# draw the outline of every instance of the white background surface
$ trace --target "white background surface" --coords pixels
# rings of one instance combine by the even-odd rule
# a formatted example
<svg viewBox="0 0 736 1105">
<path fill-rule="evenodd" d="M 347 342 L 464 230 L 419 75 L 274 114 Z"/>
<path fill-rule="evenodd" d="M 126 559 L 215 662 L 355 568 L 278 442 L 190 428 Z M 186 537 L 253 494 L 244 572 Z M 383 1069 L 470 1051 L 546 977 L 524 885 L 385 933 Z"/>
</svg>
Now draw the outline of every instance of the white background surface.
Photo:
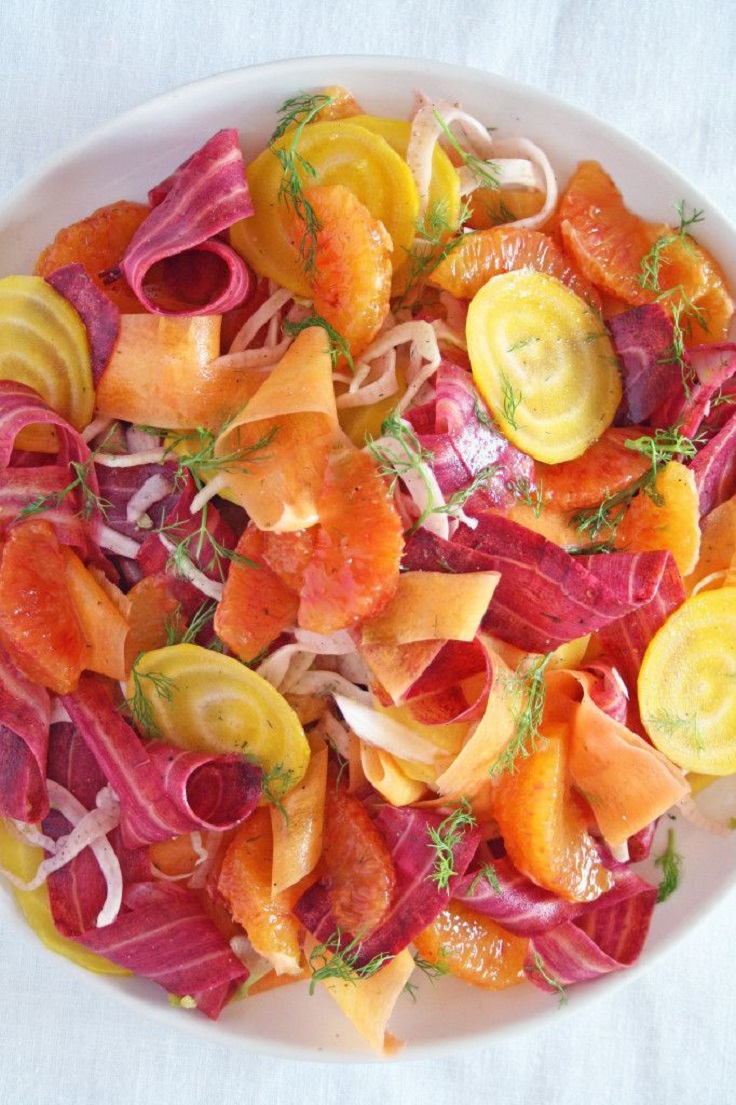
<svg viewBox="0 0 736 1105">
<path fill-rule="evenodd" d="M 603 117 L 669 160 L 736 222 L 736 100 L 733 89 L 736 48 L 736 6 L 729 0 L 641 0 L 636 4 L 619 0 L 441 0 L 329 4 L 324 0 L 283 0 L 278 8 L 239 0 L 86 3 L 82 0 L 3 0 L 0 9 L 0 194 L 68 142 L 129 106 L 188 81 L 252 63 L 305 55 L 375 53 L 433 58 L 484 68 L 553 92 Z M 0 930 L 0 1100 L 8 1105 L 186 1105 L 204 1103 L 356 1102 L 360 1105 L 479 1101 L 616 1105 L 725 1105 L 736 1100 L 736 1049 L 733 1036 L 736 978 L 733 934 L 736 894 L 732 893 L 686 940 L 647 974 L 584 1013 L 534 1033 L 442 1060 L 367 1066 L 296 1064 L 199 1041 L 162 1026 L 107 1000 L 40 952 L 30 940 L 17 943 Z"/>
</svg>

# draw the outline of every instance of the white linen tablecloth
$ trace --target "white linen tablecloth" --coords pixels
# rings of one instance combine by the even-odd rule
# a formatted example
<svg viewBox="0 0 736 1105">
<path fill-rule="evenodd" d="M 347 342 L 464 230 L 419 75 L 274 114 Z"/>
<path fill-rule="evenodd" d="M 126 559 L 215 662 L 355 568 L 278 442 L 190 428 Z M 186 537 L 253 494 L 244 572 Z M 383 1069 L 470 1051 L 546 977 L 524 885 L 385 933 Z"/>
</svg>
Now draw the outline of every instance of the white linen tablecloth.
<svg viewBox="0 0 736 1105">
<path fill-rule="evenodd" d="M 292 0 L 270 5 L 237 0 L 161 0 L 151 4 L 125 0 L 97 5 L 79 0 L 3 0 L 0 10 L 0 100 L 2 111 L 0 194 L 68 142 L 129 106 L 190 80 L 258 62 L 307 55 L 372 53 L 434 58 L 491 70 L 560 95 L 613 123 L 672 163 L 736 222 L 736 98 L 733 91 L 736 9 L 731 0 L 642 0 L 476 0 L 377 0 L 331 4 L 318 0 Z M 356 1101 L 363 1105 L 463 1101 L 667 1105 L 723 1105 L 736 1099 L 736 1051 L 733 1040 L 736 982 L 733 930 L 736 896 L 733 892 L 674 950 L 647 973 L 577 1017 L 497 1044 L 433 1061 L 352 1066 L 298 1064 L 204 1043 L 148 1020 L 87 988 L 82 980 L 50 962 L 32 941 L 0 933 L 0 1101 L 9 1105 L 166 1105 Z"/>
</svg>

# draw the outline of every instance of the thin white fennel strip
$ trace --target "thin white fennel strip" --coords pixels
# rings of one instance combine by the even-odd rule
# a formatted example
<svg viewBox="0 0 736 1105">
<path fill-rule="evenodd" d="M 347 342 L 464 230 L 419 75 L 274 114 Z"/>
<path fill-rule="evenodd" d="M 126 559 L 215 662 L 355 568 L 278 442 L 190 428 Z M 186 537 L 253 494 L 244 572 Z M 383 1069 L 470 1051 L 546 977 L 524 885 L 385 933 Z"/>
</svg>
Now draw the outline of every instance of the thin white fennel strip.
<svg viewBox="0 0 736 1105">
<path fill-rule="evenodd" d="M 489 174 L 495 182 L 499 190 L 516 189 L 544 192 L 546 198 L 542 209 L 538 214 L 513 222 L 517 226 L 540 225 L 555 206 L 557 199 L 557 184 L 549 160 L 540 148 L 523 137 L 495 141 L 478 119 L 446 101 L 433 101 L 421 96 L 418 108 L 413 117 L 411 135 L 407 152 L 407 161 L 414 177 L 420 197 L 420 215 L 424 213 L 428 204 L 434 146 L 454 125 L 462 130 L 463 140 L 459 144 L 475 158 L 487 164 Z M 466 196 L 483 183 L 471 167 L 465 166 L 458 170 L 462 194 Z"/>
<path fill-rule="evenodd" d="M 438 747 L 418 735 L 408 727 L 369 706 L 336 693 L 335 701 L 346 722 L 355 734 L 368 744 L 407 760 L 419 763 L 433 764 L 441 753 Z"/>
<path fill-rule="evenodd" d="M 409 445 L 397 436 L 387 434 L 370 443 L 370 454 L 378 461 L 385 476 L 394 474 L 403 484 L 414 507 L 416 519 L 427 513 L 422 526 L 444 540 L 448 540 L 450 535 L 448 514 L 436 509 L 445 506 L 446 502 L 430 463 L 414 452 Z M 411 431 L 410 424 L 402 421 L 400 425 Z"/>
<path fill-rule="evenodd" d="M 87 847 L 91 848 L 106 882 L 107 890 L 106 899 L 96 921 L 97 928 L 106 926 L 117 918 L 122 900 L 123 883 L 119 860 L 105 835 L 119 824 L 120 808 L 116 797 L 109 787 L 105 787 L 97 794 L 95 810 L 88 810 L 64 787 L 52 780 L 47 780 L 51 808 L 58 809 L 72 826 L 71 831 L 56 841 L 44 837 L 38 841 L 51 854 L 40 863 L 32 880 L 26 882 L 6 871 L 5 875 L 17 888 L 26 891 L 35 890 L 44 883 L 50 874 L 68 864 Z"/>
<path fill-rule="evenodd" d="M 407 367 L 407 388 L 396 408 L 400 412 L 409 406 L 423 385 L 436 371 L 442 359 L 434 326 L 425 320 L 413 320 L 400 323 L 386 330 L 364 351 L 356 365 L 356 374 L 347 391 L 337 399 L 337 407 L 358 406 L 365 405 L 376 401 L 375 379 L 365 387 L 360 385 L 368 377 L 372 363 L 404 345 L 409 345 Z M 387 362 L 385 372 L 395 385 L 395 363 Z M 396 385 L 390 390 L 386 387 L 381 397 L 395 393 Z"/>
<path fill-rule="evenodd" d="M 126 509 L 126 518 L 129 523 L 137 525 L 141 528 L 151 528 L 152 524 L 146 513 L 151 506 L 162 500 L 173 491 L 173 483 L 161 473 L 156 473 L 147 479 L 141 487 L 136 490 L 129 500 Z"/>
<path fill-rule="evenodd" d="M 281 311 L 293 297 L 293 293 L 284 288 L 279 288 L 255 311 L 236 334 L 230 346 L 229 353 L 233 354 L 247 350 L 258 332 L 263 326 L 270 324 L 273 319 L 278 319 Z M 268 334 L 271 339 L 273 334 Z"/>
<path fill-rule="evenodd" d="M 185 578 L 204 595 L 218 602 L 222 601 L 223 589 L 223 584 L 210 579 L 196 567 L 186 555 L 179 558 L 177 568 L 181 575 Z M 165 548 L 171 555 L 177 551 L 177 546 L 162 533 L 158 533 L 159 539 Z"/>
</svg>

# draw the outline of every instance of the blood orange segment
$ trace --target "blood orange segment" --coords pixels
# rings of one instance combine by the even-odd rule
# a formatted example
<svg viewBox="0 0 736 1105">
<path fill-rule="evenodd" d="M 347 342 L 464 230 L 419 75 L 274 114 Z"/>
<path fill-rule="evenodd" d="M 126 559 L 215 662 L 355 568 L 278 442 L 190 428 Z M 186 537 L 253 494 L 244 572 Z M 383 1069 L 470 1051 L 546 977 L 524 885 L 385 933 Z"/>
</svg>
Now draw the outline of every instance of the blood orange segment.
<svg viewBox="0 0 736 1105">
<path fill-rule="evenodd" d="M 537 214 L 545 203 L 545 194 L 541 192 L 522 190 L 504 190 L 500 192 L 496 189 L 478 188 L 469 197 L 470 215 L 466 225 L 476 230 L 489 229 Z"/>
<path fill-rule="evenodd" d="M 580 164 L 561 199 L 559 210 L 560 227 L 564 244 L 589 280 L 601 290 L 630 304 L 639 305 L 661 298 L 666 309 L 684 312 L 686 318 L 685 337 L 688 342 L 717 341 L 726 336 L 733 313 L 733 305 L 722 274 L 710 255 L 688 236 L 680 234 L 667 224 L 647 222 L 627 209 L 621 193 L 613 181 L 596 161 L 585 161 Z M 658 258 L 654 270 L 647 279 L 645 261 L 654 249 Z"/>
<path fill-rule="evenodd" d="M 69 586 L 66 580 L 64 557 L 52 526 L 42 519 L 33 519 L 16 526 L 9 532 L 0 563 L 0 638 L 18 667 L 31 679 L 61 695 L 75 689 L 85 661 L 86 645 L 81 625 L 73 605 Z"/>
<path fill-rule="evenodd" d="M 609 427 L 580 457 L 554 465 L 537 463 L 535 467 L 535 480 L 545 505 L 553 506 L 560 511 L 573 511 L 597 506 L 610 496 L 623 490 L 643 474 L 649 466 L 648 460 L 641 454 L 626 447 L 626 441 L 640 437 L 643 431 L 636 427 Z"/>
<path fill-rule="evenodd" d="M 317 527 L 303 530 L 288 532 L 267 531 L 263 533 L 263 559 L 268 566 L 278 577 L 287 588 L 298 594 L 303 586 L 304 574 L 311 558 L 317 534 Z"/>
<path fill-rule="evenodd" d="M 342 185 L 323 186 L 308 188 L 304 194 L 318 221 L 314 261 L 310 282 L 315 311 L 325 319 L 347 343 L 353 355 L 357 355 L 368 345 L 380 328 L 388 312 L 392 277 L 391 255 L 393 246 L 385 227 L 352 192 Z M 304 224 L 294 216 L 292 234 L 297 249 L 305 234 Z"/>
<path fill-rule="evenodd" d="M 348 120 L 314 122 L 305 126 L 295 141 L 295 134 L 289 129 L 248 165 L 247 176 L 255 213 L 231 227 L 230 238 L 233 246 L 259 275 L 267 276 L 301 296 L 310 296 L 309 282 L 304 270 L 314 244 L 311 234 L 302 251 L 294 245 L 291 234 L 293 211 L 288 199 L 289 188 L 299 177 L 299 187 L 311 185 L 340 185 L 349 189 L 386 228 L 394 247 L 392 257 L 394 265 L 402 264 L 412 244 L 419 207 L 417 190 L 409 166 L 382 137 Z M 296 167 L 285 172 L 284 164 L 292 161 Z M 306 163 L 312 171 L 300 169 Z"/>
<path fill-rule="evenodd" d="M 224 900 L 234 919 L 243 926 L 255 950 L 270 961 L 278 974 L 296 974 L 300 968 L 301 956 L 298 922 L 280 895 L 272 895 L 272 839 L 270 810 L 264 808 L 255 811 L 239 829 L 225 854 L 217 885 L 218 892 Z"/>
<path fill-rule="evenodd" d="M 516 867 L 531 880 L 569 901 L 592 901 L 611 886 L 611 879 L 587 830 L 585 819 L 575 802 L 570 789 L 566 732 L 564 726 L 550 723 L 546 727 L 543 739 L 527 758 L 516 759 L 513 772 L 502 775 L 495 786 L 493 808 L 509 856 Z"/>
<path fill-rule="evenodd" d="M 652 495 L 641 493 L 632 501 L 615 534 L 616 547 L 632 552 L 640 552 L 666 549 L 672 552 L 681 574 L 686 575 L 693 571 L 697 564 L 701 540 L 699 498 L 694 473 L 680 462 L 671 461 L 658 473 Z"/>
<path fill-rule="evenodd" d="M 252 661 L 285 630 L 295 623 L 299 604 L 297 594 L 288 589 L 263 560 L 263 534 L 250 525 L 242 534 L 235 551 L 236 558 L 231 565 L 221 601 L 217 608 L 214 624 L 217 635 L 245 663 Z"/>
<path fill-rule="evenodd" d="M 524 980 L 523 967 L 529 939 L 509 933 L 490 918 L 459 902 L 450 902 L 432 924 L 415 938 L 414 943 L 419 954 L 429 963 L 473 985 L 490 990 L 501 990 L 517 984 Z"/>
<path fill-rule="evenodd" d="M 36 275 L 46 277 L 60 267 L 74 262 L 81 263 L 96 285 L 125 313 L 139 313 L 145 310 L 122 275 L 108 283 L 103 274 L 118 266 L 133 235 L 150 212 L 148 205 L 121 200 L 100 208 L 85 218 L 59 231 L 54 240 L 38 257 L 35 268 Z"/>
<path fill-rule="evenodd" d="M 538 231 L 511 227 L 499 227 L 465 235 L 461 242 L 437 267 L 428 280 L 459 298 L 471 299 L 492 276 L 524 268 L 546 273 L 557 278 L 594 308 L 600 309 L 601 301 L 597 291 L 569 260 L 549 236 Z"/>
<path fill-rule="evenodd" d="M 328 781 L 325 806 L 324 842 L 322 860 L 329 887 L 329 896 L 333 914 L 341 930 L 357 935 L 369 933 L 382 921 L 391 905 L 396 883 L 395 870 L 388 846 L 372 821 L 368 812 L 358 798 Z"/>
<path fill-rule="evenodd" d="M 324 88 L 324 94 L 330 101 L 315 116 L 316 120 L 323 121 L 332 121 L 351 118 L 362 113 L 362 108 L 351 93 L 344 86 L 332 85 Z"/>
<path fill-rule="evenodd" d="M 166 645 L 170 632 L 177 637 L 186 629 L 186 622 L 180 605 L 166 576 L 162 573 L 146 576 L 133 586 L 128 594 L 129 605 L 129 630 L 125 648 L 126 668 L 130 668 L 139 654 Z"/>
<path fill-rule="evenodd" d="M 327 634 L 353 626 L 361 619 L 378 614 L 392 597 L 398 583 L 400 561 L 404 546 L 402 522 L 374 462 L 367 454 L 357 450 L 346 450 L 333 456 L 328 467 L 318 506 L 320 521 L 312 557 L 305 572 L 299 607 L 299 623 L 303 628 Z"/>
<path fill-rule="evenodd" d="M 126 677 L 125 648 L 129 627 L 127 612 L 120 609 L 113 597 L 73 551 L 66 547 L 61 547 L 60 551 L 64 563 L 65 583 L 85 641 L 83 667 L 119 681 Z M 127 606 L 122 595 L 118 592 L 122 605 Z"/>
</svg>

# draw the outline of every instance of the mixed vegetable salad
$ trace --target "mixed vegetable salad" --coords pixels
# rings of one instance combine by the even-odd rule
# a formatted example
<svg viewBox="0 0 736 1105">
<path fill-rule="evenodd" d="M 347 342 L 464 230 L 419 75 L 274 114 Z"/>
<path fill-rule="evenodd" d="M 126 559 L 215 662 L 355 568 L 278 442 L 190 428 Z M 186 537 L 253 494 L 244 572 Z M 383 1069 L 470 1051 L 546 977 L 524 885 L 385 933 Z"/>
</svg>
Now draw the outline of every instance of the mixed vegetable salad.
<svg viewBox="0 0 736 1105">
<path fill-rule="evenodd" d="M 281 107 L 269 145 L 245 166 L 237 130 L 220 130 L 138 203 L 122 197 L 57 233 L 29 274 L 0 279 L 0 864 L 30 924 L 48 946 L 96 972 L 133 973 L 161 985 L 173 1003 L 216 1019 L 228 1004 L 288 983 L 325 987 L 373 1047 L 390 1052 L 389 1014 L 419 970 L 493 990 L 529 983 L 564 998 L 568 987 L 635 963 L 656 907 L 678 884 L 680 858 L 670 832 L 658 886 L 638 875 L 659 819 L 673 807 L 715 832 L 730 830 L 699 815 L 692 796 L 711 778 L 736 771 L 736 417 L 736 345 L 728 339 L 734 305 L 717 262 L 696 240 L 703 214 L 680 202 L 671 221 L 653 225 L 632 212 L 604 166 L 587 160 L 559 184 L 544 151 L 527 139 L 498 136 L 457 106 L 420 95 L 408 121 L 372 116 L 342 87 L 298 94 Z"/>
</svg>

